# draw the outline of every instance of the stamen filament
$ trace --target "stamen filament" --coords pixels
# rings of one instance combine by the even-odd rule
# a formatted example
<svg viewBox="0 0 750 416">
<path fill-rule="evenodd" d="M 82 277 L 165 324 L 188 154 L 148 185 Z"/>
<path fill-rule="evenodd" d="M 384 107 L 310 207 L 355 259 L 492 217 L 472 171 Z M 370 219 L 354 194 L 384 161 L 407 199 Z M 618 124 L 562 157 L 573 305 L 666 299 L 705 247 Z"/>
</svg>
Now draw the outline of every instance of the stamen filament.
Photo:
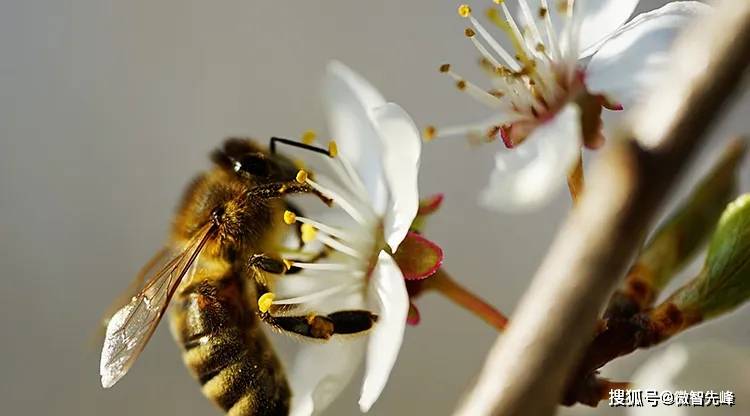
<svg viewBox="0 0 750 416">
<path fill-rule="evenodd" d="M 352 265 L 344 263 L 321 263 L 299 262 L 294 262 L 293 266 L 303 269 L 309 270 L 330 271 L 345 271 L 354 275 L 361 275 L 365 273 L 360 270 L 355 269 Z"/>
<path fill-rule="evenodd" d="M 364 259 L 364 256 L 360 252 L 353 248 L 333 238 L 328 235 L 323 233 L 318 233 L 318 240 L 322 243 L 332 248 L 333 249 L 358 259 Z"/>
<path fill-rule="evenodd" d="M 323 186 L 308 178 L 306 178 L 306 183 L 319 192 L 325 195 L 331 199 L 351 217 L 360 224 L 367 225 L 367 221 L 359 211 L 346 199 L 340 194 L 329 188 L 323 187 Z"/>
<path fill-rule="evenodd" d="M 308 224 L 314 227 L 319 230 L 337 238 L 340 238 L 349 241 L 353 241 L 354 239 L 352 235 L 344 231 L 344 230 L 327 225 L 315 220 L 306 217 L 296 216 L 296 221 L 297 221 L 303 224 Z"/>
<path fill-rule="evenodd" d="M 335 286 L 316 292 L 301 296 L 278 300 L 273 300 L 273 305 L 290 305 L 301 304 L 330 296 L 341 292 L 347 289 L 354 288 L 360 284 L 360 282 L 355 282 L 351 283 L 348 283 Z"/>
<path fill-rule="evenodd" d="M 470 15 L 468 18 L 478 33 L 493 50 L 496 53 L 501 57 L 512 70 L 517 71 L 521 69 L 520 65 L 515 60 L 510 53 L 505 50 L 483 26 L 477 19 Z"/>
</svg>

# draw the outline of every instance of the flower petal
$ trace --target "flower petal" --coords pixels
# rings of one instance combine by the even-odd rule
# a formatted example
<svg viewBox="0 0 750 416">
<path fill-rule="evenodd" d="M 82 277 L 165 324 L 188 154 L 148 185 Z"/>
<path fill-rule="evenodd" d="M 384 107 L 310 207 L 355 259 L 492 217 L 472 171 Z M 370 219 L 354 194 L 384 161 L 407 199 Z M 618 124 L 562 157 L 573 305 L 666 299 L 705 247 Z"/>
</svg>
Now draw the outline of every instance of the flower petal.
<svg viewBox="0 0 750 416">
<path fill-rule="evenodd" d="M 386 212 L 384 235 L 386 240 L 394 253 L 408 231 L 417 213 L 419 207 L 418 176 L 421 148 L 421 140 L 419 132 L 409 115 L 399 106 L 393 103 L 389 103 L 375 109 L 374 114 L 375 125 L 382 141 L 384 150 L 382 162 L 389 194 L 389 206 Z"/>
<path fill-rule="evenodd" d="M 686 1 L 670 3 L 660 9 L 640 15 L 618 31 L 601 46 L 591 59 L 586 69 L 586 83 L 590 92 L 604 95 L 607 99 L 622 105 L 627 111 L 647 91 L 654 87 L 661 73 L 668 64 L 669 52 L 679 32 L 695 17 L 711 10 L 709 6 L 698 2 Z"/>
<path fill-rule="evenodd" d="M 497 154 L 495 168 L 491 175 L 489 185 L 482 193 L 480 203 L 488 208 L 500 211 L 517 211 L 540 205 L 549 200 L 554 193 L 565 180 L 578 158 L 582 144 L 582 135 L 580 123 L 580 110 L 575 104 L 571 103 L 565 107 L 552 119 L 537 127 L 519 147 Z"/>
<path fill-rule="evenodd" d="M 369 338 L 365 377 L 359 402 L 360 408 L 363 412 L 368 411 L 381 394 L 396 360 L 403 338 L 409 306 L 409 301 L 403 276 L 392 257 L 384 252 L 380 252 L 378 261 L 371 278 L 370 292 L 379 307 L 378 321 Z"/>
<path fill-rule="evenodd" d="M 587 0 L 583 2 L 576 2 L 576 8 L 575 13 L 580 13 L 581 22 L 579 46 L 582 53 L 578 56 L 583 57 L 589 56 L 596 51 L 595 46 L 601 44 L 601 41 L 605 39 L 628 21 L 633 12 L 636 8 L 640 0 Z"/>
<path fill-rule="evenodd" d="M 320 413 L 332 402 L 349 383 L 361 360 L 365 350 L 365 342 L 363 338 L 354 338 L 345 340 L 332 340 L 324 344 L 306 344 L 301 346 L 296 356 L 295 363 L 289 377 L 290 385 L 293 393 L 290 410 L 290 416 L 307 416 Z"/>
<path fill-rule="evenodd" d="M 387 203 L 387 194 L 381 159 L 383 152 L 383 146 L 374 126 L 372 117 L 374 109 L 387 103 L 377 90 L 362 77 L 345 65 L 337 61 L 333 61 L 328 64 L 323 85 L 323 96 L 332 135 L 337 142 L 340 154 L 355 167 L 363 182 L 378 214 L 383 212 Z"/>
<path fill-rule="evenodd" d="M 403 241 L 399 250 L 394 253 L 394 258 L 406 280 L 419 280 L 427 278 L 436 272 L 441 265 L 444 257 L 443 250 L 435 243 L 414 232 L 409 232 Z"/>
</svg>

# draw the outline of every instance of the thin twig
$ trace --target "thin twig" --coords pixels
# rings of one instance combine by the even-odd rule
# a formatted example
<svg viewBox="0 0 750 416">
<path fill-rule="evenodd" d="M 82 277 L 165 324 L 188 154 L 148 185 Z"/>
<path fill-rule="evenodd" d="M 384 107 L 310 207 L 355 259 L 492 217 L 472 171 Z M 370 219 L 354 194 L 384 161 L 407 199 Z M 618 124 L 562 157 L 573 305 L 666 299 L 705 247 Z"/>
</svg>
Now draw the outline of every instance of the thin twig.
<svg viewBox="0 0 750 416">
<path fill-rule="evenodd" d="M 663 202 L 713 122 L 722 115 L 723 106 L 735 92 L 750 61 L 750 1 L 723 1 L 714 14 L 682 38 L 672 59 L 672 72 L 632 121 L 634 134 L 648 149 L 633 141 L 619 141 L 603 153 L 593 168 L 590 180 L 577 208 L 573 210 L 524 296 L 507 330 L 492 348 L 478 380 L 454 414 L 463 416 L 500 415 L 506 416 L 547 415 L 554 413 L 571 370 L 580 358 L 593 333 L 598 315 L 621 278 Z"/>
</svg>

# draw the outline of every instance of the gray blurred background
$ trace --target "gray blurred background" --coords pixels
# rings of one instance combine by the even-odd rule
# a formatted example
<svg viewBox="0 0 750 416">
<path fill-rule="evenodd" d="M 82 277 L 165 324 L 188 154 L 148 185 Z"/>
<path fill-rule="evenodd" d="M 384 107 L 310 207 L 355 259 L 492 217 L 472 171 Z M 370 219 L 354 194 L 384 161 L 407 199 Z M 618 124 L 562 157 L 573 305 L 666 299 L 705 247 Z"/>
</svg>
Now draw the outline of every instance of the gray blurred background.
<svg viewBox="0 0 750 416">
<path fill-rule="evenodd" d="M 186 371 L 165 324 L 160 328 L 137 364 L 113 390 L 102 390 L 98 376 L 98 345 L 89 342 L 102 312 L 164 240 L 175 204 L 187 182 L 207 164 L 207 153 L 229 135 L 251 135 L 264 140 L 271 135 L 298 137 L 306 128 L 325 132 L 318 85 L 326 61 L 337 57 L 364 75 L 390 99 L 404 106 L 420 125 L 454 123 L 482 117 L 486 110 L 460 93 L 436 70 L 439 63 L 450 62 L 471 79 L 485 81 L 476 67 L 476 53 L 462 33 L 466 23 L 456 15 L 457 1 L 377 1 L 363 2 L 217 1 L 5 0 L 0 3 L 0 326 L 0 413 L 10 415 L 219 415 Z M 446 192 L 445 206 L 431 221 L 427 234 L 447 250 L 446 267 L 461 281 L 510 314 L 571 204 L 563 193 L 548 208 L 523 215 L 497 215 L 476 207 L 476 195 L 487 180 L 495 147 L 470 148 L 464 140 L 450 139 L 425 145 L 421 175 L 421 193 Z M 479 367 L 496 335 L 486 324 L 432 294 L 420 300 L 423 324 L 408 329 L 398 363 L 387 387 L 371 415 L 448 414 Z M 680 340 L 710 339 L 748 348 L 750 310 L 746 309 L 681 336 Z M 721 150 L 719 143 L 731 133 L 748 133 L 750 102 L 746 93 L 715 132 L 715 139 L 696 165 L 696 172 L 707 170 L 707 162 Z M 334 415 L 356 415 L 360 380 L 359 376 L 328 412 Z M 647 352 L 610 365 L 604 373 L 626 379 Z M 566 414 L 606 414 L 605 409 L 591 411 L 568 409 Z M 641 10 L 651 9 L 666 2 L 643 0 Z"/>
</svg>

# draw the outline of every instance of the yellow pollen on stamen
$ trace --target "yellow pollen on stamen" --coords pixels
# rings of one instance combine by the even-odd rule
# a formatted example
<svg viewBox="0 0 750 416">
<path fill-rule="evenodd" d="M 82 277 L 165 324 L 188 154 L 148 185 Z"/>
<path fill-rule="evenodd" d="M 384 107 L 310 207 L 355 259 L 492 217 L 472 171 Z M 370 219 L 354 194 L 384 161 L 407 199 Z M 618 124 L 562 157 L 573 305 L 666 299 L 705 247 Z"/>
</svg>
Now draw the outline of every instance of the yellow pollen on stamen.
<svg viewBox="0 0 750 416">
<path fill-rule="evenodd" d="M 301 238 L 304 243 L 308 243 L 315 240 L 317 236 L 317 229 L 313 226 L 309 224 L 303 224 L 301 227 Z"/>
<path fill-rule="evenodd" d="M 424 130 L 424 140 L 427 141 L 431 141 L 436 137 L 437 131 L 436 127 L 431 125 L 428 125 Z"/>
<path fill-rule="evenodd" d="M 275 294 L 271 292 L 267 292 L 261 296 L 258 300 L 258 308 L 261 313 L 265 313 L 269 310 L 272 305 L 275 298 Z"/>
<path fill-rule="evenodd" d="M 456 87 L 460 90 L 462 91 L 466 89 L 467 84 L 465 80 L 460 80 L 456 82 Z"/>
<path fill-rule="evenodd" d="M 299 170 L 295 178 L 298 183 L 303 184 L 307 181 L 308 177 L 308 175 L 306 171 L 304 170 Z"/>
<path fill-rule="evenodd" d="M 337 157 L 338 153 L 338 149 L 337 144 L 334 140 L 331 140 L 328 144 L 328 151 L 330 156 L 334 158 Z"/>
<path fill-rule="evenodd" d="M 301 138 L 302 143 L 309 145 L 313 143 L 315 140 L 317 136 L 315 132 L 311 130 L 306 130 L 303 134 Z"/>
<path fill-rule="evenodd" d="M 493 0 L 494 3 L 499 5 L 505 2 L 503 1 L 505 0 Z"/>
<path fill-rule="evenodd" d="M 471 14 L 472 10 L 471 11 L 471 7 L 466 4 L 463 4 L 458 7 L 458 15 L 464 18 L 468 18 Z"/>
<path fill-rule="evenodd" d="M 471 28 L 466 28 L 464 33 L 466 37 L 471 38 L 475 36 L 476 34 L 476 32 Z"/>
<path fill-rule="evenodd" d="M 283 218 L 284 222 L 288 225 L 294 224 L 296 221 L 296 215 L 293 211 L 286 210 L 284 213 Z"/>
<path fill-rule="evenodd" d="M 282 259 L 282 261 L 286 269 L 287 270 L 291 269 L 292 265 L 293 267 L 293 262 L 290 260 L 286 259 Z"/>
<path fill-rule="evenodd" d="M 439 67 L 439 71 L 442 73 L 446 73 L 450 71 L 451 65 L 449 64 L 443 64 Z"/>
</svg>

